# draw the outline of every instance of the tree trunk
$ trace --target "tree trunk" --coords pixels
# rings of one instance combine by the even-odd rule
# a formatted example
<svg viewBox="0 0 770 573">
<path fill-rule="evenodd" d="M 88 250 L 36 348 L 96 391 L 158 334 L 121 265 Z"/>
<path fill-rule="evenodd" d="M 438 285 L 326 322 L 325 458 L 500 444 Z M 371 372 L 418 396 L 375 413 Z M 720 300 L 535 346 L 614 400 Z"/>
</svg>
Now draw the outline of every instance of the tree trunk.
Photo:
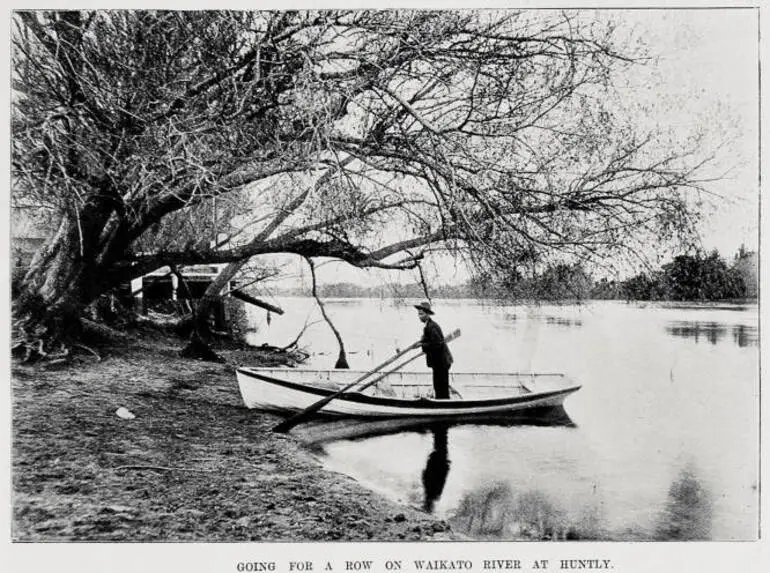
<svg viewBox="0 0 770 573">
<path fill-rule="evenodd" d="M 100 236 L 111 213 L 109 205 L 96 203 L 79 207 L 73 213 L 63 213 L 55 232 L 36 253 L 19 285 L 18 293 L 13 302 L 13 353 L 27 361 L 50 357 L 52 352 L 60 356 L 82 335 L 81 314 L 85 307 L 116 285 L 111 282 L 109 269 L 117 254 L 123 254 L 126 250 L 125 238 L 118 235 L 103 240 Z"/>
<path fill-rule="evenodd" d="M 198 358 L 211 361 L 221 361 L 221 358 L 210 348 L 211 336 L 211 331 L 209 323 L 209 318 L 214 304 L 221 299 L 220 293 L 224 288 L 235 276 L 245 264 L 246 260 L 229 263 L 212 282 L 197 303 L 194 310 L 194 328 L 190 340 L 182 352 L 182 356 Z"/>
<path fill-rule="evenodd" d="M 311 258 L 305 257 L 310 267 L 312 282 L 312 295 L 315 299 L 319 307 L 323 317 L 332 331 L 338 343 L 339 348 L 338 357 L 334 367 L 336 369 L 349 369 L 343 338 L 327 314 L 325 307 L 317 292 L 317 284 L 315 270 L 315 264 Z"/>
<path fill-rule="evenodd" d="M 13 302 L 13 353 L 28 361 L 47 357 L 52 353 L 61 354 L 72 340 L 80 335 L 80 314 L 85 305 L 98 295 L 100 282 L 96 278 L 97 274 L 88 269 L 84 259 L 80 254 L 79 229 L 69 218 L 64 218 L 55 234 L 35 256 L 21 283 L 18 297 Z"/>
</svg>

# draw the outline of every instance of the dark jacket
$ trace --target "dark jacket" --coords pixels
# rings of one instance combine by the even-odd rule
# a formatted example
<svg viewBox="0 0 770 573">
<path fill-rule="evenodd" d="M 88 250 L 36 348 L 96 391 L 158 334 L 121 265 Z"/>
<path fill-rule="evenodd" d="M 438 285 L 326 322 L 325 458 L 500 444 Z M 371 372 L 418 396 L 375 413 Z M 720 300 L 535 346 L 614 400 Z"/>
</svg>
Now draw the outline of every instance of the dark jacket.
<svg viewBox="0 0 770 573">
<path fill-rule="evenodd" d="M 428 319 L 425 324 L 421 344 L 422 349 L 426 356 L 427 367 L 448 369 L 453 362 L 453 358 L 446 343 L 444 341 L 444 336 L 440 327 L 432 319 Z"/>
</svg>

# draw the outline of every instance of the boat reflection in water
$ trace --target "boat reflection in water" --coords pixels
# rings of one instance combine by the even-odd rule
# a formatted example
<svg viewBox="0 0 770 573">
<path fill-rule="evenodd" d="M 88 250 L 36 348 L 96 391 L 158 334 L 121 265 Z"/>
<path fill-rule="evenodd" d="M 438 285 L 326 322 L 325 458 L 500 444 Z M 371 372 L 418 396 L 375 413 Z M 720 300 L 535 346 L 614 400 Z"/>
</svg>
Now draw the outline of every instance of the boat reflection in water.
<svg viewBox="0 0 770 573">
<path fill-rule="evenodd" d="M 449 434 L 451 428 L 462 426 L 495 426 L 500 427 L 531 426 L 574 427 L 575 425 L 562 406 L 544 408 L 535 408 L 502 416 L 467 417 L 460 419 L 418 419 L 406 418 L 371 421 L 351 419 L 328 421 L 319 420 L 293 429 L 294 435 L 301 439 L 307 448 L 318 455 L 325 455 L 325 445 L 343 440 L 358 441 L 381 436 L 408 433 L 432 433 L 433 445 L 421 474 L 424 496 L 421 509 L 432 514 L 435 505 L 442 495 L 451 467 L 449 456 Z M 486 506 L 495 505 L 493 496 L 486 501 Z"/>
<path fill-rule="evenodd" d="M 320 453 L 324 452 L 323 445 L 340 440 L 359 440 L 408 432 L 424 433 L 432 431 L 436 427 L 449 428 L 463 426 L 494 426 L 503 427 L 526 426 L 562 426 L 575 427 L 574 423 L 562 406 L 542 408 L 532 408 L 500 415 L 486 415 L 443 418 L 439 417 L 421 418 L 412 417 L 379 419 L 362 418 L 320 419 L 294 428 L 291 433 L 304 442 L 306 446 Z"/>
</svg>

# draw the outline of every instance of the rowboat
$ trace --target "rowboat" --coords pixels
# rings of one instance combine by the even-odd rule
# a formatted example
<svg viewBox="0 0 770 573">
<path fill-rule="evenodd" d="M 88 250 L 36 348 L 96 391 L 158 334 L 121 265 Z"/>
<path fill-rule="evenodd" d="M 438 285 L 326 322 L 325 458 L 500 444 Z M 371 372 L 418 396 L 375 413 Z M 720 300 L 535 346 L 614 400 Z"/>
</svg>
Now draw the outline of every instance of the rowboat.
<svg viewBox="0 0 770 573">
<path fill-rule="evenodd" d="M 432 374 L 428 371 L 397 371 L 390 374 L 381 381 L 361 392 L 353 390 L 343 393 L 323 407 L 318 415 L 366 418 L 398 418 L 402 417 L 437 418 L 451 418 L 503 414 L 533 408 L 543 408 L 561 405 L 566 397 L 582 387 L 560 373 L 450 373 L 450 382 L 453 398 L 448 400 L 433 399 Z M 338 391 L 364 375 L 365 371 L 345 370 L 325 370 L 241 367 L 235 371 L 245 407 L 291 415 L 303 410 Z"/>
</svg>

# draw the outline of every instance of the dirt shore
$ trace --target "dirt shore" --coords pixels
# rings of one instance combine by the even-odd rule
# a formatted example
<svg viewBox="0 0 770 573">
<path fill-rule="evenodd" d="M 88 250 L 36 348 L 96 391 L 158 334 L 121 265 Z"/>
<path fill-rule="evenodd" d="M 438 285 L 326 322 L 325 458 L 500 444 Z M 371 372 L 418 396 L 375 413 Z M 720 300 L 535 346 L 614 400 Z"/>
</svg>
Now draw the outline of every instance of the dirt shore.
<svg viewBox="0 0 770 573">
<path fill-rule="evenodd" d="M 221 352 L 227 363 L 221 364 L 184 359 L 178 355 L 182 342 L 167 336 L 132 336 L 118 348 L 103 349 L 101 362 L 91 358 L 59 368 L 28 367 L 17 364 L 12 367 L 13 414 L 12 437 L 13 518 L 12 539 L 21 542 L 101 541 L 153 542 L 322 541 L 391 541 L 452 539 L 449 525 L 415 509 L 397 505 L 363 488 L 351 478 L 323 469 L 295 437 L 270 432 L 279 418 L 243 408 L 232 369 L 236 363 L 254 364 L 259 357 L 257 351 L 233 350 Z M 125 420 L 115 412 L 124 407 L 136 416 Z"/>
</svg>

